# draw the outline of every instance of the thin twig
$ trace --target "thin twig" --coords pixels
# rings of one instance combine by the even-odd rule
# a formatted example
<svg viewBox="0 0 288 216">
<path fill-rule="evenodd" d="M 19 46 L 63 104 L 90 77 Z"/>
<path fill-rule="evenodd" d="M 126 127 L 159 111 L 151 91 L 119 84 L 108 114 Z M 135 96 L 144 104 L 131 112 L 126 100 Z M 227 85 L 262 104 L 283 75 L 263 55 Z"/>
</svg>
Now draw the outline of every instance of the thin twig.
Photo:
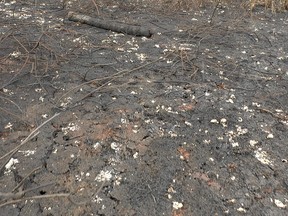
<svg viewBox="0 0 288 216">
<path fill-rule="evenodd" d="M 267 113 L 271 114 L 272 116 L 284 121 L 287 121 L 288 119 L 288 115 L 281 113 L 276 113 L 265 108 L 257 108 L 260 112 Z"/>
<path fill-rule="evenodd" d="M 33 174 L 35 172 L 41 169 L 43 167 L 41 166 L 38 167 L 32 170 L 29 174 L 25 176 L 17 186 L 16 185 L 12 191 L 13 192 L 20 188 L 23 184 L 28 177 L 29 179 L 29 176 Z"/>
<path fill-rule="evenodd" d="M 6 97 L 4 97 L 0 96 L 1 99 L 9 101 L 11 103 L 16 106 L 21 113 L 23 113 L 23 112 L 19 105 L 17 104 L 13 101 Z"/>
<path fill-rule="evenodd" d="M 0 169 L 0 174 L 2 173 L 6 165 L 17 151 L 19 150 L 15 148 L 14 149 L 6 154 L 0 158 L 0 160 L 1 160 L 10 154 L 10 155 L 3 164 L 1 168 Z M 32 139 L 37 136 L 40 132 L 38 131 L 37 133 L 33 135 L 30 139 Z M 17 147 L 19 147 L 18 145 Z M 17 150 L 14 150 L 15 149 Z"/>
<path fill-rule="evenodd" d="M 70 194 L 68 193 L 60 193 L 56 194 L 51 194 L 43 195 L 28 197 L 23 198 L 15 200 L 13 200 L 6 202 L 2 204 L 0 204 L 0 208 L 5 206 L 8 205 L 18 203 L 22 201 L 27 200 L 40 199 L 47 198 L 64 197 L 69 197 Z"/>
<path fill-rule="evenodd" d="M 27 125 L 30 125 L 30 123 L 24 120 L 19 116 L 1 107 L 0 106 L 0 110 L 1 110 L 6 113 L 12 116 L 13 116 L 21 121 Z"/>
<path fill-rule="evenodd" d="M 79 100 L 76 102 L 78 102 L 88 97 L 92 94 L 97 91 L 103 87 L 107 85 L 114 80 L 120 77 L 121 77 L 126 74 L 131 73 L 135 71 L 143 68 L 147 66 L 157 62 L 163 59 L 163 58 L 159 57 L 161 58 L 156 59 L 156 60 L 143 65 L 137 67 L 132 69 L 133 70 L 127 70 L 129 71 L 125 70 L 121 71 L 113 75 L 111 79 L 100 86 L 94 90 L 87 94 Z"/>
<path fill-rule="evenodd" d="M 85 85 L 98 81 L 104 80 L 106 79 L 110 79 L 110 80 L 106 82 L 99 87 L 83 97 L 79 100 L 78 101 L 78 102 L 88 97 L 92 94 L 97 91 L 101 88 L 108 84 L 112 81 L 126 74 L 130 73 L 148 66 L 157 62 L 168 57 L 170 54 L 170 53 L 162 57 L 161 57 L 153 61 L 137 67 L 130 70 L 123 70 L 116 73 L 110 76 L 105 76 L 107 77 L 93 79 L 83 83 L 71 89 L 67 92 L 62 95 L 57 101 L 56 104 L 58 104 L 61 99 L 67 95 L 75 90 L 80 88 Z"/>
<path fill-rule="evenodd" d="M 25 140 L 21 142 L 21 144 L 16 147 L 1 157 L 0 160 L 4 159 L 6 157 L 11 154 L 12 155 L 14 155 L 18 150 L 18 149 L 31 139 L 32 139 L 41 132 L 39 132 L 39 131 L 35 133 L 30 133 L 30 134 Z M 12 157 L 11 155 L 10 158 Z"/>
<path fill-rule="evenodd" d="M 10 29 L 6 31 L 6 35 L 4 34 L 0 39 L 0 41 L 3 45 L 3 41 L 7 38 L 12 35 L 13 32 L 11 31 L 12 29 L 13 28 Z M 9 31 L 10 31 L 10 32 L 9 33 Z"/>
<path fill-rule="evenodd" d="M 13 37 L 19 44 L 26 52 L 26 53 L 30 53 L 29 52 L 23 44 L 13 35 Z"/>
<path fill-rule="evenodd" d="M 11 84 L 14 80 L 21 72 L 26 65 L 29 59 L 29 55 L 27 55 L 27 57 L 24 63 L 17 73 L 5 84 L 0 88 L 2 89 Z"/>
<path fill-rule="evenodd" d="M 11 154 L 13 155 L 15 153 L 26 143 L 34 137 L 39 134 L 39 131 L 38 130 L 50 121 L 59 115 L 61 114 L 59 113 L 54 114 L 52 117 L 51 117 L 45 121 L 39 126 L 30 133 L 25 139 L 25 140 L 21 142 L 22 143 L 10 151 L 0 158 L 0 160 L 1 160 L 7 156 Z"/>
<path fill-rule="evenodd" d="M 44 33 L 43 31 L 35 45 L 30 51 L 29 53 L 30 53 L 39 46 L 41 40 L 44 34 Z"/>
<path fill-rule="evenodd" d="M 55 182 L 50 182 L 48 183 L 42 184 L 38 186 L 31 188 L 26 189 L 26 190 L 21 191 L 19 192 L 24 192 L 24 194 L 31 191 L 37 190 L 37 189 L 49 186 L 55 184 Z"/>
<path fill-rule="evenodd" d="M 212 24 L 212 21 L 214 17 L 216 11 L 220 3 L 220 0 L 218 0 L 218 1 L 215 6 L 209 21 L 210 24 Z"/>
<path fill-rule="evenodd" d="M 76 205 L 84 205 L 88 203 L 88 201 L 78 202 L 74 201 L 72 197 L 70 195 L 68 198 L 70 202 L 71 202 Z M 106 182 L 107 181 L 103 181 L 102 183 L 96 192 L 93 196 L 97 196 L 95 195 L 99 194 Z"/>
<path fill-rule="evenodd" d="M 91 0 L 93 3 L 96 9 L 98 17 L 100 15 L 98 7 L 95 1 L 96 0 Z"/>
<path fill-rule="evenodd" d="M 54 182 L 50 182 L 45 184 L 44 184 L 31 188 L 24 190 L 20 190 L 20 191 L 15 193 L 13 192 L 4 193 L 0 192 L 0 198 L 3 200 L 1 201 L 5 201 L 13 199 L 13 200 L 21 198 L 27 193 L 31 191 L 37 190 L 37 189 L 45 187 L 56 183 Z"/>
</svg>

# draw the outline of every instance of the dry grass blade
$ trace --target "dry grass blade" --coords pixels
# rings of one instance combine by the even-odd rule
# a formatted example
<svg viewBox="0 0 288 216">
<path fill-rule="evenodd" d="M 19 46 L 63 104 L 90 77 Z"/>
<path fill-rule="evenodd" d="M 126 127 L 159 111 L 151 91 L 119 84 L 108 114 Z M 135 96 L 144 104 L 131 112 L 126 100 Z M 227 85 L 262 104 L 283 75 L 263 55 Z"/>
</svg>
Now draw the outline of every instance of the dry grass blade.
<svg viewBox="0 0 288 216">
<path fill-rule="evenodd" d="M 19 116 L 1 107 L 0 106 L 0 110 L 1 110 L 6 113 L 18 119 L 22 122 L 26 124 L 26 125 L 30 125 L 30 123 L 26 121 L 25 121 Z"/>
<path fill-rule="evenodd" d="M 286 10 L 288 9 L 288 0 L 250 0 L 248 4 L 249 5 L 249 9 L 252 11 L 255 7 L 259 6 L 263 6 L 267 9 L 270 8 L 272 12 L 276 12 Z"/>
<path fill-rule="evenodd" d="M 168 12 L 175 12 L 183 10 L 197 10 L 203 7 L 210 6 L 218 2 L 226 6 L 238 4 L 240 2 L 242 6 L 251 11 L 253 11 L 254 8 L 258 6 L 265 7 L 265 9 L 271 9 L 272 12 L 276 12 L 283 11 L 288 9 L 288 0 L 244 0 L 240 1 L 226 0 L 148 0 L 149 4 L 153 7 L 152 10 L 156 10 L 160 8 L 161 11 Z M 143 3 L 142 1 L 138 1 L 140 2 L 136 4 L 134 0 L 133 3 L 140 7 L 144 4 Z"/>
</svg>

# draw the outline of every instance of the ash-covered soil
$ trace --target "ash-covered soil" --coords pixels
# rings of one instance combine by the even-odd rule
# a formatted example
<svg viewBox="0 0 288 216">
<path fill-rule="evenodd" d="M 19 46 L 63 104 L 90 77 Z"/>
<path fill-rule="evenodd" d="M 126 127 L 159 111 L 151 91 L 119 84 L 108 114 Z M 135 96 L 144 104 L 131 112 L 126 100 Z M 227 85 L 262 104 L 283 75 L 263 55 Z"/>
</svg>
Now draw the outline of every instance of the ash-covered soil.
<svg viewBox="0 0 288 216">
<path fill-rule="evenodd" d="M 152 11 L 149 5 L 142 7 L 109 1 L 95 5 L 95 0 L 85 4 L 77 1 L 63 5 L 58 1 L 1 1 L 0 6 L 1 14 L 0 39 L 0 215 L 99 215 L 148 216 L 169 215 L 176 216 L 221 215 L 287 215 L 288 195 L 288 134 L 288 42 L 288 12 L 273 14 L 259 7 L 251 14 L 239 6 L 213 5 L 193 11 Z M 152 30 L 152 38 L 138 37 L 105 30 L 67 20 L 67 11 L 76 11 L 108 21 L 139 25 Z"/>
</svg>

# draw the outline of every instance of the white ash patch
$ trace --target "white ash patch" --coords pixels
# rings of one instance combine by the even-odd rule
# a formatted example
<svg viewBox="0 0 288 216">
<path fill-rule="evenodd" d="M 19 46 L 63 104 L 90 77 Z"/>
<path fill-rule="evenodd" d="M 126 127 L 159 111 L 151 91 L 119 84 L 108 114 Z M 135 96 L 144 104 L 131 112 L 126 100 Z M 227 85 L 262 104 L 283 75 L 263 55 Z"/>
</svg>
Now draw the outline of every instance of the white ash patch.
<svg viewBox="0 0 288 216">
<path fill-rule="evenodd" d="M 99 182 L 108 181 L 110 181 L 112 179 L 113 175 L 112 176 L 112 171 L 105 170 L 107 171 L 101 170 L 99 174 L 96 176 L 95 180 Z"/>
<path fill-rule="evenodd" d="M 179 202 L 174 201 L 173 204 L 173 209 L 177 209 L 175 210 L 182 208 L 183 206 L 183 204 Z"/>
<path fill-rule="evenodd" d="M 211 120 L 210 121 L 210 122 L 215 124 L 219 124 L 219 121 L 217 119 L 213 119 Z"/>
<path fill-rule="evenodd" d="M 243 107 L 241 107 L 242 110 L 246 112 L 254 112 L 254 110 L 252 109 L 248 109 L 250 108 L 246 105 L 243 105 Z"/>
<path fill-rule="evenodd" d="M 229 142 L 231 143 L 232 147 L 236 147 L 239 146 L 239 143 L 234 140 L 234 139 L 247 133 L 248 133 L 248 129 L 244 128 L 240 127 L 242 126 L 236 125 L 236 131 L 234 131 L 232 130 L 227 132 L 226 134 L 228 137 Z"/>
<path fill-rule="evenodd" d="M 192 126 L 192 123 L 187 121 L 183 122 L 186 123 L 184 124 L 190 127 Z"/>
<path fill-rule="evenodd" d="M 258 149 L 254 151 L 255 156 L 257 160 L 261 162 L 263 164 L 273 166 L 273 163 L 270 158 L 267 152 L 262 150 L 262 148 L 258 148 Z"/>
<path fill-rule="evenodd" d="M 101 143 L 100 142 L 96 142 L 93 146 L 94 149 L 98 149 L 101 148 Z"/>
<path fill-rule="evenodd" d="M 271 133 L 269 133 L 266 138 L 269 139 L 273 139 L 274 137 L 275 136 Z"/>
<path fill-rule="evenodd" d="M 12 169 L 16 169 L 17 168 L 13 165 L 15 165 L 19 163 L 19 160 L 17 159 L 11 158 L 5 166 L 5 170 L 6 169 L 4 173 L 5 174 L 10 173 Z"/>
<path fill-rule="evenodd" d="M 247 212 L 245 208 L 241 207 L 240 207 L 236 210 L 243 213 L 246 213 Z"/>
<path fill-rule="evenodd" d="M 70 122 L 72 123 L 69 123 L 67 127 L 63 127 L 62 130 L 62 132 L 65 134 L 63 135 L 67 135 L 70 131 L 76 131 L 80 129 L 80 128 L 76 123 Z"/>
<path fill-rule="evenodd" d="M 64 98 L 60 105 L 61 107 L 65 108 L 69 107 L 67 106 L 70 105 L 72 102 L 72 98 L 70 97 L 66 97 L 68 98 Z"/>
<path fill-rule="evenodd" d="M 25 157 L 26 156 L 27 158 L 27 156 L 34 155 L 36 152 L 36 150 L 30 150 L 22 151 L 20 150 L 17 152 L 22 153 L 23 153 Z"/>
<path fill-rule="evenodd" d="M 92 197 L 92 202 L 100 204 L 98 203 L 100 203 L 104 200 L 97 195 L 93 198 Z"/>
<path fill-rule="evenodd" d="M 9 123 L 3 127 L 6 129 L 12 130 L 13 128 L 13 124 L 11 122 L 7 122 Z"/>
<path fill-rule="evenodd" d="M 44 97 L 42 96 L 40 96 L 38 100 L 42 102 L 43 104 L 44 101 Z"/>
<path fill-rule="evenodd" d="M 127 119 L 123 118 L 120 119 L 120 120 L 122 124 L 127 124 Z"/>
<path fill-rule="evenodd" d="M 2 88 L 3 92 L 9 95 L 14 95 L 15 93 L 13 91 L 6 88 Z"/>
<path fill-rule="evenodd" d="M 37 88 L 36 87 L 35 92 L 40 93 L 44 90 L 41 88 Z"/>
<path fill-rule="evenodd" d="M 254 140 L 250 140 L 249 142 L 250 146 L 254 147 L 254 146 L 258 144 L 258 141 Z"/>
<path fill-rule="evenodd" d="M 47 119 L 48 118 L 48 114 L 43 114 L 40 116 L 44 119 Z"/>
<path fill-rule="evenodd" d="M 15 51 L 11 53 L 10 52 L 9 57 L 12 57 L 16 59 L 22 55 L 23 54 L 19 51 Z"/>
<path fill-rule="evenodd" d="M 274 202 L 277 207 L 282 208 L 286 208 L 287 205 L 285 204 L 281 201 L 277 199 L 275 199 Z"/>
<path fill-rule="evenodd" d="M 165 111 L 169 113 L 175 114 L 179 114 L 178 113 L 177 111 L 173 111 L 172 108 L 173 107 L 167 107 L 164 105 L 157 105 L 156 110 L 157 113 L 161 111 L 161 110 Z"/>
<path fill-rule="evenodd" d="M 144 61 L 148 59 L 146 58 L 148 58 L 146 54 L 140 53 L 135 53 L 136 57 L 142 62 L 144 62 Z"/>
<path fill-rule="evenodd" d="M 114 153 L 118 153 L 121 149 L 122 144 L 121 146 L 121 144 L 116 142 L 112 142 L 110 145 L 111 149 L 112 149 L 116 152 Z"/>
<path fill-rule="evenodd" d="M 136 159 L 137 159 L 139 154 L 140 153 L 136 152 L 133 154 L 133 158 Z"/>
</svg>

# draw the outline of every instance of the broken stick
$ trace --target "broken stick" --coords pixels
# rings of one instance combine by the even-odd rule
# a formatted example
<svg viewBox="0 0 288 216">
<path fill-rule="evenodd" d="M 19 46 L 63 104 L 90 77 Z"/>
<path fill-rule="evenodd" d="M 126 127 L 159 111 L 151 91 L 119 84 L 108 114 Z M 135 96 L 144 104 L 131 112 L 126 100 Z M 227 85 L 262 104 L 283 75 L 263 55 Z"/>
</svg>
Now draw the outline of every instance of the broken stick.
<svg viewBox="0 0 288 216">
<path fill-rule="evenodd" d="M 140 26 L 134 26 L 126 24 L 114 22 L 110 22 L 95 18 L 93 18 L 89 16 L 81 14 L 77 14 L 73 12 L 69 12 L 68 15 L 68 19 L 71 21 L 78 22 L 86 24 L 100 28 L 113 31 L 115 32 L 127 34 L 137 36 L 141 36 L 150 37 L 152 36 L 152 32 L 148 29 Z"/>
</svg>

